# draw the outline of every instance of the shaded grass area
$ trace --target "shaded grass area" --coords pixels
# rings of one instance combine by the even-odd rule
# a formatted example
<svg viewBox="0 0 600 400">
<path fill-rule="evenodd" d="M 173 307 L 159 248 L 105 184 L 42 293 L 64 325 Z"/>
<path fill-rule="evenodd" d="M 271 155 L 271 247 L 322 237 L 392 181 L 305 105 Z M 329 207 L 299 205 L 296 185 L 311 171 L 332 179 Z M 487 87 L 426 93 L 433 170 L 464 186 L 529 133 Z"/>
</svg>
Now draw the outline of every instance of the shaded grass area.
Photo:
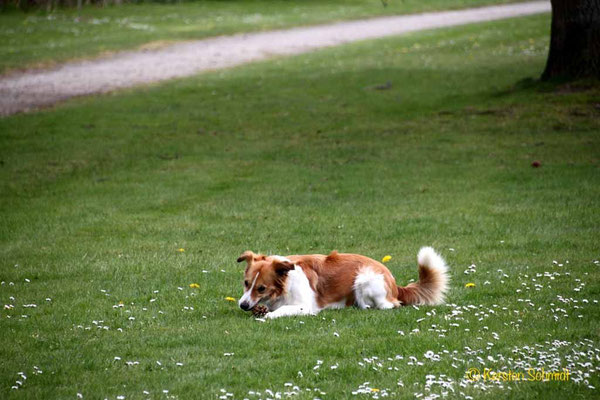
<svg viewBox="0 0 600 400">
<path fill-rule="evenodd" d="M 0 333 L 7 345 L 0 348 L 0 392 L 3 398 L 114 398 L 162 398 L 275 397 L 267 392 L 296 392 L 298 398 L 356 398 L 411 398 L 448 392 L 448 397 L 592 398 L 598 385 L 598 262 L 600 90 L 595 82 L 572 86 L 543 86 L 532 81 L 542 70 L 546 54 L 548 16 L 536 16 L 349 45 L 288 59 L 279 59 L 148 88 L 73 101 L 53 110 L 0 119 L 0 210 L 0 303 L 15 307 L 1 310 Z M 379 311 L 342 310 L 259 323 L 224 298 L 242 294 L 242 269 L 234 261 L 244 249 L 280 254 L 340 251 L 361 253 L 378 259 L 390 253 L 390 268 L 401 285 L 416 278 L 415 256 L 421 245 L 434 245 L 451 265 L 452 287 L 446 306 Z M 497 371 L 570 368 L 573 379 L 567 382 L 463 382 L 466 371 L 472 367 Z"/>
<path fill-rule="evenodd" d="M 201 1 L 173 4 L 128 4 L 103 8 L 84 7 L 81 12 L 71 9 L 60 10 L 49 14 L 42 11 L 26 13 L 18 12 L 0 12 L 0 73 L 15 70 L 48 66 L 71 59 L 107 55 L 113 52 L 133 48 L 154 49 L 175 41 L 188 40 L 235 33 L 257 31 L 360 18 L 480 6 L 490 4 L 512 2 L 508 0 L 407 0 L 390 2 L 385 8 L 379 0 L 306 0 L 295 2 L 280 0 L 237 0 L 233 1 Z"/>
</svg>

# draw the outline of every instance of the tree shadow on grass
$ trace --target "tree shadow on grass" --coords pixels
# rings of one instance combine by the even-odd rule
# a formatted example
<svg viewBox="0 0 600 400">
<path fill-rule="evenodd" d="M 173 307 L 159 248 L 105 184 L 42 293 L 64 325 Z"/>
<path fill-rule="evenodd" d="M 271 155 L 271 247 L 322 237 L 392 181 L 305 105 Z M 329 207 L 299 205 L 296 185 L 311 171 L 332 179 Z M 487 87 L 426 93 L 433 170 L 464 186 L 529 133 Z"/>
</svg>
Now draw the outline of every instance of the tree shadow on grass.
<svg viewBox="0 0 600 400">
<path fill-rule="evenodd" d="M 544 80 L 527 77 L 516 82 L 515 84 L 508 88 L 497 92 L 493 97 L 502 97 L 516 94 L 529 92 L 532 93 L 543 93 L 566 94 L 600 91 L 600 80 L 594 78 L 577 80 L 556 79 L 544 81 Z"/>
<path fill-rule="evenodd" d="M 500 117 L 509 117 L 514 115 L 519 103 L 527 102 L 528 98 L 543 96 L 554 104 L 562 104 L 566 107 L 565 112 L 571 116 L 576 116 L 596 118 L 600 118 L 600 80 L 594 79 L 576 80 L 578 81 L 558 80 L 544 81 L 529 77 L 520 80 L 503 89 L 495 91 L 489 94 L 489 99 L 500 104 L 484 107 L 477 105 L 468 105 L 458 111 L 440 111 L 439 115 L 451 115 L 455 114 Z M 517 103 L 512 103 L 514 99 L 519 99 Z"/>
</svg>

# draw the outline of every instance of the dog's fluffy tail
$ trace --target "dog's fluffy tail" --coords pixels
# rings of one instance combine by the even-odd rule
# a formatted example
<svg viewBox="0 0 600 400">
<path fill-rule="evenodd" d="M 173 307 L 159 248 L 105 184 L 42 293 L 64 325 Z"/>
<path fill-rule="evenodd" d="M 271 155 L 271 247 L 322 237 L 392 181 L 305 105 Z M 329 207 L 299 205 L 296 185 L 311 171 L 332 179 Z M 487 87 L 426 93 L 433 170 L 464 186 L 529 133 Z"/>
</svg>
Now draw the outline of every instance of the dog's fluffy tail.
<svg viewBox="0 0 600 400">
<path fill-rule="evenodd" d="M 418 262 L 419 276 L 418 282 L 411 283 L 405 287 L 398 287 L 398 300 L 404 305 L 437 305 L 443 303 L 448 289 L 449 278 L 447 265 L 441 256 L 431 247 L 424 247 L 420 249 L 417 258 Z"/>
</svg>

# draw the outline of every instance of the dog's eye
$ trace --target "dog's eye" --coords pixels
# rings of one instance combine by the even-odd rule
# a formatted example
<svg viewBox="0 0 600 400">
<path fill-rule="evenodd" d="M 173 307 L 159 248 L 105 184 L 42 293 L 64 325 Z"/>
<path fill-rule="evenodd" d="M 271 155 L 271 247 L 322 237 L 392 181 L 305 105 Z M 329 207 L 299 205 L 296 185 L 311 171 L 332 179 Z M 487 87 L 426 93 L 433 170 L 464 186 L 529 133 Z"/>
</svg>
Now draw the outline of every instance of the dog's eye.
<svg viewBox="0 0 600 400">
<path fill-rule="evenodd" d="M 248 287 L 249 285 L 249 284 L 248 280 L 245 280 L 244 283 L 245 287 Z"/>
<path fill-rule="evenodd" d="M 258 292 L 261 293 L 263 293 L 265 291 L 266 287 L 265 286 L 261 286 L 258 288 Z"/>
</svg>

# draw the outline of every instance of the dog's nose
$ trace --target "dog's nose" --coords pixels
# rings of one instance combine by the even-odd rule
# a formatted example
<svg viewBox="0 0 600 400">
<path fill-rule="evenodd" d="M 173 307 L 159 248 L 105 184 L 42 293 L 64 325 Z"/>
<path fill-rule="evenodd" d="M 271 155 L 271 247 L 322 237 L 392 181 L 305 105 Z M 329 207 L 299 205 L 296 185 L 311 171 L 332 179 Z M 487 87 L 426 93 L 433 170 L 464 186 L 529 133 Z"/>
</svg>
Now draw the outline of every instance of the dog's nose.
<svg viewBox="0 0 600 400">
<path fill-rule="evenodd" d="M 249 306 L 248 302 L 245 302 L 245 301 L 240 304 L 240 308 L 245 311 L 248 311 L 250 307 Z"/>
</svg>

